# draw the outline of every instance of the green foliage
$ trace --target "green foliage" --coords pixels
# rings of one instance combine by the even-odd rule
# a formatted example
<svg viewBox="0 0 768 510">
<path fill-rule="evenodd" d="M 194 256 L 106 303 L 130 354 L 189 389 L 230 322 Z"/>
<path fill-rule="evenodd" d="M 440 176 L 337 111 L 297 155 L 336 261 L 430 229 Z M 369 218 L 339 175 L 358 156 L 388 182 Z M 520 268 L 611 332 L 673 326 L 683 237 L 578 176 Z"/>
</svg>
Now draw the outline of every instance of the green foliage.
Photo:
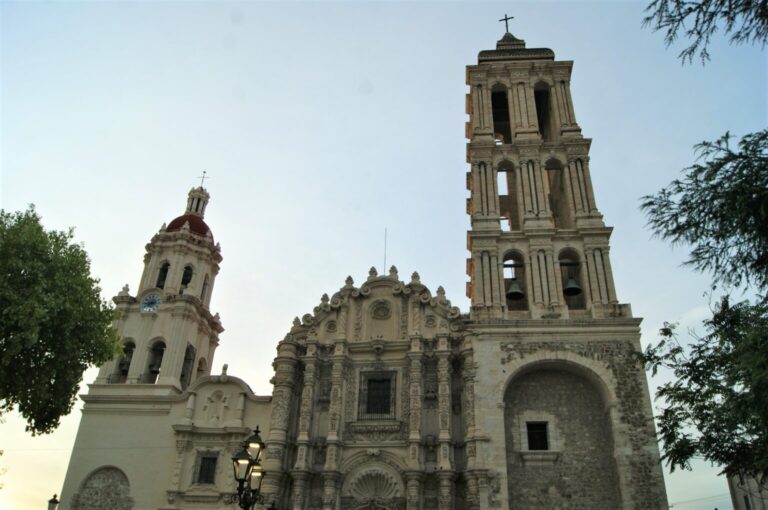
<svg viewBox="0 0 768 510">
<path fill-rule="evenodd" d="M 730 42 L 735 44 L 755 42 L 765 43 L 768 38 L 768 3 L 764 0 L 654 0 L 645 8 L 649 14 L 643 19 L 644 25 L 650 25 L 656 31 L 665 30 L 665 43 L 669 46 L 677 40 L 678 32 L 682 31 L 692 43 L 678 55 L 684 62 L 691 62 L 698 51 L 702 62 L 709 60 L 708 46 L 712 36 L 721 28 L 725 34 L 730 34 Z"/>
<path fill-rule="evenodd" d="M 673 326 L 666 324 L 661 333 L 663 338 L 658 345 L 648 347 L 643 355 L 646 365 L 655 375 L 660 368 L 671 369 L 676 379 L 658 388 L 657 397 L 664 400 L 664 409 L 658 419 L 660 436 L 664 444 L 663 458 L 673 471 L 677 468 L 690 469 L 690 459 L 698 456 L 724 467 L 723 472 L 730 475 L 748 475 L 762 481 L 768 474 L 768 307 L 765 303 L 751 304 L 744 302 L 731 306 L 726 297 L 715 308 L 712 319 L 705 321 L 706 334 L 686 348 L 678 342 Z"/>
<path fill-rule="evenodd" d="M 83 372 L 89 365 L 100 364 L 113 358 L 118 348 L 117 334 L 112 327 L 113 312 L 110 304 L 101 299 L 97 280 L 90 276 L 90 261 L 82 247 L 72 242 L 73 232 L 45 231 L 31 206 L 26 212 L 8 213 L 0 209 L 0 412 L 7 412 L 15 407 L 27 421 L 27 430 L 34 434 L 51 432 L 58 426 L 60 417 L 71 411 Z"/>
<path fill-rule="evenodd" d="M 685 175 L 654 195 L 642 197 L 641 207 L 649 217 L 649 226 L 656 235 L 675 244 L 690 244 L 693 248 L 686 263 L 698 270 L 712 272 L 715 281 L 734 286 L 754 285 L 761 289 L 768 289 L 768 129 L 742 137 L 735 152 L 730 146 L 730 137 L 728 133 L 714 142 L 704 142 L 696 146 L 700 162 L 684 170 Z"/>
</svg>

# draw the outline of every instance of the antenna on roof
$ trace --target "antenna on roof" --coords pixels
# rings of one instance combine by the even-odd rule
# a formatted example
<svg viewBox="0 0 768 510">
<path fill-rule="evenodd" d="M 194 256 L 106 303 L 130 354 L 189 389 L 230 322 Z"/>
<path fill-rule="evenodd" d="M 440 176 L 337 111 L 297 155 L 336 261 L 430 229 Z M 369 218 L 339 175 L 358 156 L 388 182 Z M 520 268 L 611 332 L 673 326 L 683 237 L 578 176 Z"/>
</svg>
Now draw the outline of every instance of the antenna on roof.
<svg viewBox="0 0 768 510">
<path fill-rule="evenodd" d="M 384 262 L 382 270 L 382 274 L 386 274 L 386 270 L 387 264 L 386 265 L 387 245 L 387 229 L 385 226 L 384 233 Z"/>
</svg>

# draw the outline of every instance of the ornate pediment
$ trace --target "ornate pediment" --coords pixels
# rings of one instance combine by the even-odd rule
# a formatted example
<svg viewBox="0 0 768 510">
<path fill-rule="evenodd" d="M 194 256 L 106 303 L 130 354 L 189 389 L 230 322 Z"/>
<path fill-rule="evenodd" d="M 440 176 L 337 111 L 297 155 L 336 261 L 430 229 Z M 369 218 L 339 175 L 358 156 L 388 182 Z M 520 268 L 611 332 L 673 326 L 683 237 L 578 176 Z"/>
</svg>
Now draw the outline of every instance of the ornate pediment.
<svg viewBox="0 0 768 510">
<path fill-rule="evenodd" d="M 324 293 L 318 305 L 309 313 L 295 319 L 290 335 L 297 340 L 309 340 L 324 344 L 333 343 L 338 340 L 365 342 L 376 340 L 390 341 L 395 340 L 405 340 L 415 335 L 432 336 L 439 333 L 447 333 L 459 330 L 461 326 L 459 309 L 451 305 L 441 286 L 434 295 L 421 281 L 419 274 L 414 271 L 408 283 L 400 280 L 397 269 L 392 265 L 388 275 L 379 275 L 373 267 L 364 283 L 357 288 L 351 276 L 346 279 L 344 286 L 331 297 Z"/>
</svg>

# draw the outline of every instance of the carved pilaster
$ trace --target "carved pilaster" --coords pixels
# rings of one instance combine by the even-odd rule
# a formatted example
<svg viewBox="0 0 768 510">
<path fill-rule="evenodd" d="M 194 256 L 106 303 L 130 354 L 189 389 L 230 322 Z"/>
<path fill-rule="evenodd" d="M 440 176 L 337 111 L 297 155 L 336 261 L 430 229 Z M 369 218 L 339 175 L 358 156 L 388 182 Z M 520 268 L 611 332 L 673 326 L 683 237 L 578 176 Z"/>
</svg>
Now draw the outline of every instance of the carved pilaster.
<svg viewBox="0 0 768 510">
<path fill-rule="evenodd" d="M 407 496 L 407 510 L 420 510 L 420 495 L 421 491 L 420 489 L 422 473 L 420 472 L 406 472 Z"/>
<path fill-rule="evenodd" d="M 274 387 L 273 394 L 271 419 L 263 463 L 266 474 L 262 487 L 262 494 L 274 497 L 280 494 L 281 484 L 286 468 L 283 464 L 285 447 L 287 440 L 291 405 L 294 393 L 296 366 L 298 362 L 297 357 L 297 346 L 294 340 L 289 336 L 278 344 L 278 354 L 273 363 L 275 374 L 271 381 Z"/>
<path fill-rule="evenodd" d="M 479 492 L 478 481 L 476 477 L 473 473 L 467 473 L 467 506 L 469 510 L 479 510 L 480 507 L 479 502 Z"/>
<path fill-rule="evenodd" d="M 451 408 L 451 369 L 449 345 L 447 336 L 442 336 L 438 338 L 438 348 L 437 352 L 438 362 L 437 370 L 438 386 L 438 394 L 439 452 L 438 467 L 443 470 L 450 470 L 452 466 L 450 450 L 451 440 L 450 422 Z"/>
<path fill-rule="evenodd" d="M 310 474 L 306 471 L 293 471 L 293 483 L 292 498 L 293 510 L 303 510 L 308 489 L 307 481 Z"/>
<path fill-rule="evenodd" d="M 421 435 L 422 403 L 422 361 L 421 342 L 421 338 L 412 338 L 412 350 L 408 354 L 409 364 L 410 386 L 409 390 L 410 396 L 409 437 L 409 453 L 407 461 L 407 465 L 415 469 L 419 467 L 420 463 L 419 452 L 419 447 Z"/>
<path fill-rule="evenodd" d="M 328 438 L 329 442 L 339 440 L 340 436 L 340 425 L 342 421 L 343 387 L 345 366 L 346 364 L 346 342 L 342 340 L 336 342 L 334 349 L 334 353 L 331 358 L 332 359 L 331 380 L 331 397 L 329 409 L 329 421 Z"/>
<path fill-rule="evenodd" d="M 323 503 L 322 510 L 335 510 L 336 507 L 337 493 L 339 474 L 335 472 L 325 472 L 323 475 L 323 495 L 322 499 Z"/>
<path fill-rule="evenodd" d="M 439 483 L 439 493 L 438 500 L 439 510 L 452 510 L 453 504 L 453 483 L 454 473 L 442 471 L 438 473 Z"/>
<path fill-rule="evenodd" d="M 307 345 L 307 352 L 303 359 L 305 368 L 299 413 L 299 428 L 297 440 L 298 451 L 296 460 L 295 469 L 308 469 L 309 434 L 313 409 L 314 396 L 316 379 L 317 363 L 317 348 L 315 343 Z"/>
</svg>

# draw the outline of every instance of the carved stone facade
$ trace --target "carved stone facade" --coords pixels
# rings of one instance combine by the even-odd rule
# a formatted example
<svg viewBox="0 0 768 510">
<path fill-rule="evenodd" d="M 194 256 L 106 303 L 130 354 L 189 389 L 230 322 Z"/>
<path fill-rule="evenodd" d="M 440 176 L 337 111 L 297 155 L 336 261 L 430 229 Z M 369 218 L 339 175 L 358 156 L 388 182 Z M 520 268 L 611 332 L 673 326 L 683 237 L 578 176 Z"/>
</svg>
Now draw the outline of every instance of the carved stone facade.
<svg viewBox="0 0 768 510">
<path fill-rule="evenodd" d="M 639 350 L 639 320 L 632 317 L 630 306 L 617 301 L 609 258 L 610 228 L 605 226 L 592 192 L 588 153 L 591 141 L 582 137 L 570 98 L 571 62 L 558 62 L 549 49 L 526 49 L 524 42 L 507 33 L 493 50 L 480 52 L 478 64 L 468 68 L 467 124 L 471 229 L 468 234 L 471 311 L 464 316 L 448 302 L 442 287 L 433 294 L 414 272 L 409 282 L 401 281 L 396 268 L 381 276 L 373 269 L 359 288 L 349 276 L 344 287 L 299 319 L 277 349 L 275 387 L 287 400 L 273 416 L 267 441 L 270 448 L 291 450 L 270 459 L 265 491 L 280 507 L 295 510 L 377 508 L 460 510 L 557 508 L 580 509 L 667 509 L 645 373 L 632 353 Z"/>
<path fill-rule="evenodd" d="M 442 286 L 431 292 L 415 273 L 402 281 L 395 266 L 382 276 L 372 267 L 366 280 L 357 286 L 351 276 L 333 296 L 324 295 L 313 311 L 297 319 L 276 350 L 272 397 L 255 397 L 243 381 L 225 374 L 210 377 L 208 367 L 222 326 L 206 309 L 210 294 L 194 279 L 154 310 L 144 311 L 126 289 L 117 298 L 122 333 L 144 346 L 164 328 L 173 355 L 152 384 L 140 374 L 154 367 L 145 348 L 138 366 L 123 367 L 121 360 L 105 365 L 90 390 L 62 498 L 64 508 L 97 508 L 108 499 L 113 508 L 136 508 L 215 509 L 230 502 L 234 485 L 225 465 L 250 426 L 265 425 L 264 496 L 281 510 L 454 510 L 527 509 L 660 510 L 667 506 L 645 374 L 633 352 L 640 350 L 639 321 L 616 296 L 609 257 L 610 228 L 604 224 L 592 190 L 588 153 L 591 141 L 582 137 L 570 97 L 571 62 L 556 61 L 550 49 L 527 49 L 524 42 L 506 33 L 494 50 L 480 52 L 477 65 L 468 66 L 468 212 L 472 222 L 468 235 L 469 313 L 463 314 L 448 300 Z M 216 275 L 221 257 L 209 231 L 188 218 L 186 226 L 164 229 L 150 242 L 140 296 L 156 293 L 155 277 L 171 256 L 196 256 L 194 266 Z M 209 357 L 186 386 L 183 381 L 188 358 L 172 334 L 195 331 L 195 353 Z M 208 195 L 200 188 L 189 195 L 193 210 Z M 126 448 L 105 454 L 104 444 Z M 140 438 L 154 437 L 155 451 Z"/>
</svg>

